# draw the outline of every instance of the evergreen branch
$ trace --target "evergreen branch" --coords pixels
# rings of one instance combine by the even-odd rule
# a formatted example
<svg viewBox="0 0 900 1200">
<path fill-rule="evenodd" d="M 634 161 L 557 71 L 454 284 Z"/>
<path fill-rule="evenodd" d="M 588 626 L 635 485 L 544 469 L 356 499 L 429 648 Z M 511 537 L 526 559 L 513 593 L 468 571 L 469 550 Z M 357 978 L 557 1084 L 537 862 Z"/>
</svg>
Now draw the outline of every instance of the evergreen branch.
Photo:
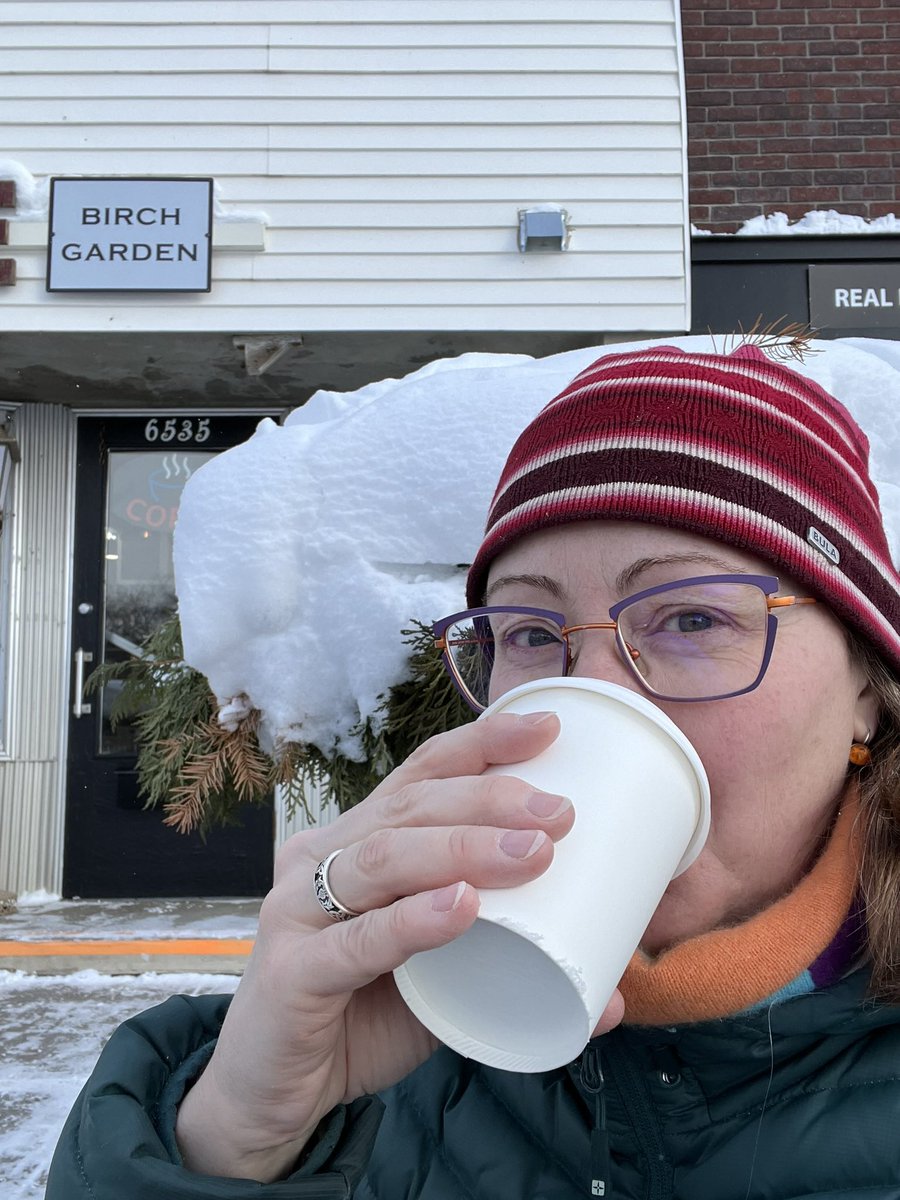
<svg viewBox="0 0 900 1200">
<path fill-rule="evenodd" d="M 251 709 L 235 728 L 226 731 L 217 720 L 217 703 L 204 676 L 182 661 L 178 617 L 173 617 L 145 642 L 140 657 L 103 665 L 90 676 L 92 690 L 121 680 L 120 719 L 131 714 L 137 739 L 139 787 L 148 807 L 161 806 L 164 823 L 185 834 L 235 822 L 239 808 L 245 803 L 270 803 L 276 786 L 281 790 L 289 817 L 301 808 L 310 824 L 314 820 L 307 797 L 314 791 L 342 812 L 359 802 L 400 762 L 429 737 L 474 718 L 443 670 L 429 626 L 417 621 L 401 634 L 410 647 L 408 679 L 390 689 L 377 712 L 352 731 L 363 748 L 362 762 L 298 741 L 282 741 L 271 756 L 262 750 L 258 740 L 259 710 Z"/>
<path fill-rule="evenodd" d="M 744 345 L 754 345 L 775 361 L 791 360 L 803 362 L 807 356 L 821 352 L 819 347 L 812 344 L 818 331 L 806 323 L 790 321 L 786 315 L 764 324 L 760 313 L 749 330 L 745 331 L 739 322 L 737 333 L 725 335 L 722 353 L 727 354 Z M 716 349 L 714 336 L 712 346 Z"/>
<path fill-rule="evenodd" d="M 164 805 L 163 824 L 173 828 L 179 833 L 188 834 L 203 825 L 205 800 L 197 792 L 189 793 L 175 798 Z"/>
</svg>

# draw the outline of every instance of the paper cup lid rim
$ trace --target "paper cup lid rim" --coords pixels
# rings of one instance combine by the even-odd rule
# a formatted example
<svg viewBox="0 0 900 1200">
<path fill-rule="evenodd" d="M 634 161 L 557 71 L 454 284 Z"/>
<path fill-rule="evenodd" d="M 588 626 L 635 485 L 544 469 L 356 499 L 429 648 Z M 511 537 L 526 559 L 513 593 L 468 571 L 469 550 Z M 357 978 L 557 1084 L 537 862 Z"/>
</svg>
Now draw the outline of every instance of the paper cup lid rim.
<svg viewBox="0 0 900 1200">
<path fill-rule="evenodd" d="M 589 1018 L 585 1012 L 585 1035 L 572 1040 L 572 1048 L 562 1054 L 528 1053 L 504 1049 L 475 1036 L 463 1033 L 449 1020 L 426 1000 L 410 975 L 408 963 L 404 963 L 393 971 L 394 980 L 403 1000 L 421 1023 L 445 1045 L 463 1057 L 472 1059 L 493 1068 L 524 1073 L 539 1073 L 557 1069 L 574 1060 L 590 1039 Z M 575 1049 L 576 1039 L 580 1044 Z"/>
<path fill-rule="evenodd" d="M 697 858 L 708 836 L 711 816 L 709 783 L 703 764 L 696 750 L 682 730 L 656 705 L 646 697 L 612 682 L 593 678 L 559 676 L 533 680 L 519 685 L 500 696 L 479 715 L 479 720 L 498 711 L 517 698 L 539 690 L 560 689 L 589 692 L 618 700 L 666 731 L 685 756 L 693 769 L 697 781 L 700 813 L 692 836 L 674 873 L 673 878 L 683 873 Z"/>
</svg>

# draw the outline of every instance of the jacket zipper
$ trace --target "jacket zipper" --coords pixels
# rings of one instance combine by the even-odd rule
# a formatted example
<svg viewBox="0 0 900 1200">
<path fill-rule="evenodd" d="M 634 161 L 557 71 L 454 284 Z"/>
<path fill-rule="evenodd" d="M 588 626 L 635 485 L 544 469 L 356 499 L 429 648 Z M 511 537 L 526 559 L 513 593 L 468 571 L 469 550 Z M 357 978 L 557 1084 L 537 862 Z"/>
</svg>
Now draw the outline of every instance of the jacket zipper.
<svg viewBox="0 0 900 1200">
<path fill-rule="evenodd" d="M 584 1050 L 579 1067 L 581 1085 L 585 1092 L 592 1096 L 594 1104 L 594 1117 L 590 1140 L 590 1152 L 591 1174 L 589 1194 L 594 1197 L 611 1197 L 609 1184 L 610 1162 L 609 1146 L 606 1119 L 605 1079 L 602 1072 L 600 1047 L 590 1043 Z"/>
<path fill-rule="evenodd" d="M 607 1061 L 612 1061 L 616 1074 L 619 1094 L 626 1112 L 645 1155 L 647 1173 L 647 1200 L 662 1200 L 673 1195 L 672 1166 L 668 1159 L 659 1124 L 647 1093 L 647 1088 L 639 1068 L 615 1040 L 610 1040 L 605 1047 Z"/>
</svg>

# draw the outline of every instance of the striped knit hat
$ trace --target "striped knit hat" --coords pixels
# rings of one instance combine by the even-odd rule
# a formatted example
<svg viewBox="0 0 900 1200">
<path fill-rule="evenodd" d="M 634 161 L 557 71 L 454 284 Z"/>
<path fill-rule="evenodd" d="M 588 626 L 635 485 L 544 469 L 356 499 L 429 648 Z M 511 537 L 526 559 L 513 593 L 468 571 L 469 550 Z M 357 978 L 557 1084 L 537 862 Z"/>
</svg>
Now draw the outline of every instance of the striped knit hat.
<svg viewBox="0 0 900 1200">
<path fill-rule="evenodd" d="M 601 519 L 639 520 L 695 532 L 753 552 L 786 571 L 827 602 L 836 615 L 874 644 L 896 668 L 900 667 L 900 577 L 892 563 L 875 490 L 868 473 L 868 441 L 846 409 L 817 384 L 765 356 L 756 346 L 745 346 L 728 355 L 690 353 L 669 345 L 601 357 L 549 403 L 519 437 L 506 462 L 487 520 L 486 535 L 468 575 L 469 604 L 482 604 L 489 566 L 498 553 L 529 532 L 574 521 Z"/>
</svg>

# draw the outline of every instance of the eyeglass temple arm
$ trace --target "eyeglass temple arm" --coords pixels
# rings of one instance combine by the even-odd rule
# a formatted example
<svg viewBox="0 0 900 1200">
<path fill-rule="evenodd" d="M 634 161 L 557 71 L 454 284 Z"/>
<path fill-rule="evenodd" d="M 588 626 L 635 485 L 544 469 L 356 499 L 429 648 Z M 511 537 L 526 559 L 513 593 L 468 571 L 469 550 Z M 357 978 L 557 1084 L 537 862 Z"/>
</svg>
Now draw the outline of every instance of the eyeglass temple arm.
<svg viewBox="0 0 900 1200">
<path fill-rule="evenodd" d="M 793 606 L 793 605 L 812 604 L 818 604 L 817 599 L 808 597 L 785 596 L 787 597 L 767 597 L 766 601 L 768 609 Z"/>
<path fill-rule="evenodd" d="M 487 644 L 493 640 L 492 638 L 480 637 L 462 638 L 448 639 L 446 633 L 434 638 L 433 646 L 436 650 L 442 652 L 449 651 L 450 645 L 459 646 L 482 645 Z"/>
</svg>

